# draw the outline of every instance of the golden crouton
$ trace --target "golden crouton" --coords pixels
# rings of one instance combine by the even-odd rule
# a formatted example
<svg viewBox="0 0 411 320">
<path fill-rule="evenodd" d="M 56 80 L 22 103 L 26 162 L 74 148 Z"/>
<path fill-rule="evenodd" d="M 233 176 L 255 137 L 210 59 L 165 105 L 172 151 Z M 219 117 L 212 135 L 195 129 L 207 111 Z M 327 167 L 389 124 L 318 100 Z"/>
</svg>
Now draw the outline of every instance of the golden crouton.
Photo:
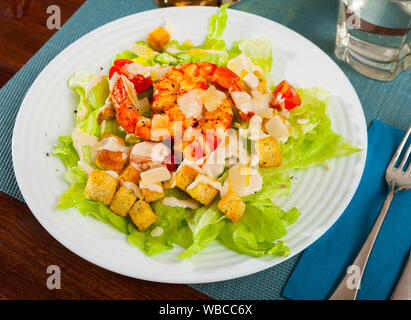
<svg viewBox="0 0 411 320">
<path fill-rule="evenodd" d="M 213 187 L 209 184 L 198 182 L 195 186 L 194 188 L 187 188 L 186 191 L 192 198 L 196 200 L 205 205 L 210 205 L 213 200 L 216 196 L 218 192 L 218 190 Z M 216 182 L 218 181 L 202 174 L 198 174 L 194 182 L 195 183 L 197 179 L 201 179 L 202 177 L 206 177 L 206 178 Z"/>
<path fill-rule="evenodd" d="M 130 217 L 133 222 L 137 227 L 139 231 L 143 231 L 145 230 L 152 224 L 156 221 L 156 217 L 149 204 L 142 200 L 138 200 L 140 201 L 135 202 L 133 206 L 131 208 L 129 212 Z"/>
<path fill-rule="evenodd" d="M 280 166 L 281 164 L 281 153 L 280 148 L 276 139 L 272 137 L 269 137 L 258 141 L 258 151 L 260 158 L 259 163 L 260 167 L 264 168 Z"/>
<path fill-rule="evenodd" d="M 164 193 L 161 182 L 159 182 L 155 184 L 158 185 L 161 187 L 162 191 L 160 192 L 150 190 L 145 188 L 141 188 L 141 190 L 143 194 L 144 200 L 147 202 L 154 202 L 163 198 L 165 194 Z"/>
<path fill-rule="evenodd" d="M 88 178 L 87 184 L 84 191 L 84 194 L 87 199 L 98 201 L 106 205 L 110 205 L 112 201 L 117 188 L 118 182 L 114 177 L 107 173 L 103 171 L 97 170 L 93 170 L 90 174 Z"/>
<path fill-rule="evenodd" d="M 177 173 L 175 179 L 175 183 L 177 187 L 184 191 L 186 191 L 186 189 L 195 179 L 199 173 L 197 170 L 187 165 L 184 165 Z"/>
<path fill-rule="evenodd" d="M 113 200 L 111 204 L 110 209 L 117 214 L 122 217 L 126 216 L 128 212 L 137 199 L 137 196 L 134 191 L 125 186 L 121 186 L 117 191 L 114 196 Z"/>
<path fill-rule="evenodd" d="M 122 151 L 112 151 L 102 149 L 98 154 L 95 161 L 98 167 L 103 170 L 120 172 L 124 167 L 127 161 L 127 158 Z M 114 135 L 106 133 L 103 133 L 101 137 L 103 139 L 109 137 L 115 137 L 119 144 L 125 146 L 123 139 Z"/>
<path fill-rule="evenodd" d="M 140 172 L 134 165 L 130 164 L 124 170 L 119 177 L 119 181 L 125 181 L 133 183 L 137 185 L 139 184 L 140 178 Z"/>
<path fill-rule="evenodd" d="M 170 40 L 170 34 L 162 27 L 160 26 L 158 27 L 148 34 L 147 41 L 148 45 L 157 51 L 160 51 L 165 44 Z"/>
<path fill-rule="evenodd" d="M 245 210 L 246 206 L 238 194 L 231 190 L 226 193 L 226 195 L 218 202 L 218 207 L 231 221 L 235 222 L 241 219 Z"/>
</svg>

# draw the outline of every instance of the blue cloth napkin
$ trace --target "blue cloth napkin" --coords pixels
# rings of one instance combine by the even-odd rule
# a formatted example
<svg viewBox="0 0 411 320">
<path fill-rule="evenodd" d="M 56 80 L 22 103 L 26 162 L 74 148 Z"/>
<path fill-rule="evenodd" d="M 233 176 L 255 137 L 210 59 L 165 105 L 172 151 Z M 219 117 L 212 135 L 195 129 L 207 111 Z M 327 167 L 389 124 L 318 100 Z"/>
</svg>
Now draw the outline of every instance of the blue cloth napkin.
<svg viewBox="0 0 411 320">
<path fill-rule="evenodd" d="M 327 299 L 345 274 L 346 268 L 352 263 L 370 231 L 382 205 L 387 195 L 388 189 L 384 178 L 386 167 L 405 133 L 380 121 L 374 121 L 368 131 L 369 144 L 366 164 L 362 179 L 355 195 L 348 207 L 338 221 L 325 235 L 304 251 L 282 294 L 289 299 Z M 405 264 L 411 245 L 411 189 L 395 195 L 393 202 L 380 231 L 364 273 L 357 299 L 361 300 L 370 299 L 374 300 L 389 299 Z"/>
</svg>

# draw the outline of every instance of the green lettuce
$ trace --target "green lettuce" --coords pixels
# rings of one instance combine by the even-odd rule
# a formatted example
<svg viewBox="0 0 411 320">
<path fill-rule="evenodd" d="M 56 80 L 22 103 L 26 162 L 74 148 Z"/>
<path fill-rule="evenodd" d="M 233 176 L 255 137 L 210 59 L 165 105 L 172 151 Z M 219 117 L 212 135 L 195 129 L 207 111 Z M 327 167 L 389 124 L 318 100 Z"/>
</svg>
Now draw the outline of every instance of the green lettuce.
<svg viewBox="0 0 411 320">
<path fill-rule="evenodd" d="M 78 94 L 80 99 L 77 109 L 76 127 L 80 129 L 84 132 L 90 135 L 100 136 L 101 132 L 101 127 L 97 122 L 97 118 L 102 108 L 104 108 L 105 103 L 109 95 L 109 85 L 107 77 L 103 77 L 101 81 L 96 84 L 90 91 L 88 97 L 86 97 L 86 91 L 90 82 L 95 76 L 94 74 L 82 71 L 74 74 L 68 79 L 68 86 Z"/>
<path fill-rule="evenodd" d="M 58 139 L 59 144 L 56 145 L 54 150 L 53 150 L 52 154 L 60 158 L 60 159 L 67 169 L 77 165 L 78 161 L 79 161 L 79 157 L 73 145 L 73 140 L 71 136 L 59 136 Z"/>
<path fill-rule="evenodd" d="M 217 238 L 226 221 L 226 217 L 217 207 L 219 199 L 218 195 L 217 197 L 210 206 L 204 206 L 197 209 L 192 216 L 187 219 L 188 226 L 189 226 L 192 232 L 193 237 L 193 241 L 191 245 L 183 252 L 177 257 L 182 258 L 188 258 L 203 249 L 204 247 Z"/>
<path fill-rule="evenodd" d="M 240 253 L 258 257 L 271 255 L 282 256 L 287 256 L 290 251 L 288 247 L 284 241 L 275 241 L 281 238 L 286 234 L 286 227 L 297 220 L 300 213 L 295 207 L 288 212 L 286 212 L 274 204 L 269 200 L 262 201 L 246 202 L 246 208 L 243 218 L 237 222 L 226 221 L 219 235 L 219 240 L 230 249 Z"/>
<path fill-rule="evenodd" d="M 173 244 L 177 244 L 185 248 L 189 247 L 192 243 L 192 233 L 187 223 L 186 219 L 192 214 L 193 210 L 189 208 L 171 207 L 162 204 L 162 200 L 158 200 L 152 206 L 152 208 L 155 213 L 157 218 L 156 222 L 143 232 L 138 231 L 133 225 L 129 225 L 128 230 L 129 234 L 128 238 L 129 242 L 138 247 L 149 256 L 173 248 Z M 182 200 L 188 197 L 181 191 L 176 189 L 166 191 L 166 196 L 172 196 Z M 153 230 L 158 227 L 163 228 L 163 233 L 159 236 L 153 237 L 151 234 Z"/>
<path fill-rule="evenodd" d="M 298 92 L 301 98 L 302 102 L 301 106 L 291 109 L 289 120 L 291 127 L 291 135 L 286 143 L 281 143 L 281 149 L 284 165 L 290 168 L 307 168 L 321 164 L 334 157 L 352 154 L 362 150 L 353 145 L 347 140 L 334 132 L 331 128 L 331 121 L 328 114 L 328 92 L 320 88 L 314 87 L 306 89 L 299 89 Z M 307 123 L 301 124 L 296 121 L 299 119 L 306 119 Z"/>
</svg>

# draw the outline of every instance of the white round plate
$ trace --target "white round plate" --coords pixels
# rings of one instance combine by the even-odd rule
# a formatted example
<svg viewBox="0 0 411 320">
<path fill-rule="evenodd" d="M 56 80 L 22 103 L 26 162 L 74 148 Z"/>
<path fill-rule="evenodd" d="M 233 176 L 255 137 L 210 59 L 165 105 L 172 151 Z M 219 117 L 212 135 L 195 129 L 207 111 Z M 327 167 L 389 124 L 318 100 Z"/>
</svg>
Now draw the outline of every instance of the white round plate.
<svg viewBox="0 0 411 320">
<path fill-rule="evenodd" d="M 221 281 L 251 274 L 273 266 L 287 259 L 274 257 L 254 258 L 233 252 L 215 241 L 189 260 L 181 261 L 176 258 L 182 248 L 177 247 L 171 250 L 149 258 L 137 248 L 129 244 L 125 235 L 108 226 L 89 217 L 84 217 L 74 209 L 61 211 L 55 208 L 59 197 L 68 187 L 62 176 L 64 168 L 58 158 L 45 156 L 52 151 L 58 136 L 71 134 L 75 117 L 74 110 L 77 104 L 76 96 L 67 86 L 67 78 L 76 71 L 86 70 L 98 73 L 106 73 L 111 59 L 119 52 L 126 49 L 137 40 L 145 39 L 149 32 L 170 18 L 174 27 L 176 40 L 191 39 L 196 45 L 203 42 L 207 33 L 209 17 L 219 9 L 211 7 L 175 7 L 138 13 L 107 24 L 82 37 L 59 54 L 40 74 L 26 95 L 18 114 L 14 130 L 12 151 L 15 174 L 21 191 L 32 212 L 47 231 L 67 248 L 88 261 L 114 272 L 146 280 L 174 283 L 200 283 Z M 285 78 L 298 87 L 322 86 L 332 93 L 330 111 L 334 130 L 365 150 L 354 155 L 333 159 L 329 163 L 330 171 L 323 166 L 293 173 L 296 178 L 289 197 L 280 204 L 285 208 L 298 207 L 302 213 L 299 221 L 290 227 L 285 238 L 291 250 L 290 257 L 302 251 L 331 227 L 349 203 L 359 183 L 365 163 L 367 141 L 366 126 L 361 104 L 355 91 L 346 76 L 328 56 L 312 43 L 293 31 L 273 21 L 254 15 L 234 10 L 228 10 L 228 20 L 224 38 L 229 46 L 233 41 L 264 36 L 272 39 L 274 60 L 273 77 L 276 84 Z"/>
</svg>

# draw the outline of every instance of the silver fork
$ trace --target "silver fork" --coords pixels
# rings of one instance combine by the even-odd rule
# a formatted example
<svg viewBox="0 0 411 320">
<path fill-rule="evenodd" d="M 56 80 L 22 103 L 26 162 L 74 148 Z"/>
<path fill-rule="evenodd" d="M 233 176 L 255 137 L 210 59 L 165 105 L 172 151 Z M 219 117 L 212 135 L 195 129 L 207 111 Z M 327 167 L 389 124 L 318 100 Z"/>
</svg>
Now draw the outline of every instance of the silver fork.
<svg viewBox="0 0 411 320">
<path fill-rule="evenodd" d="M 403 169 L 411 152 L 411 143 L 398 167 L 394 167 L 404 147 L 411 132 L 411 125 L 407 131 L 399 146 L 387 167 L 385 175 L 386 181 L 390 189 L 390 191 L 370 232 L 366 240 L 352 265 L 359 268 L 360 274 L 357 274 L 357 282 L 355 286 L 348 284 L 353 275 L 347 271 L 346 275 L 329 299 L 332 300 L 355 300 L 357 295 L 360 283 L 371 252 L 377 236 L 391 204 L 395 194 L 401 191 L 407 190 L 411 188 L 411 162 L 407 169 Z"/>
</svg>

